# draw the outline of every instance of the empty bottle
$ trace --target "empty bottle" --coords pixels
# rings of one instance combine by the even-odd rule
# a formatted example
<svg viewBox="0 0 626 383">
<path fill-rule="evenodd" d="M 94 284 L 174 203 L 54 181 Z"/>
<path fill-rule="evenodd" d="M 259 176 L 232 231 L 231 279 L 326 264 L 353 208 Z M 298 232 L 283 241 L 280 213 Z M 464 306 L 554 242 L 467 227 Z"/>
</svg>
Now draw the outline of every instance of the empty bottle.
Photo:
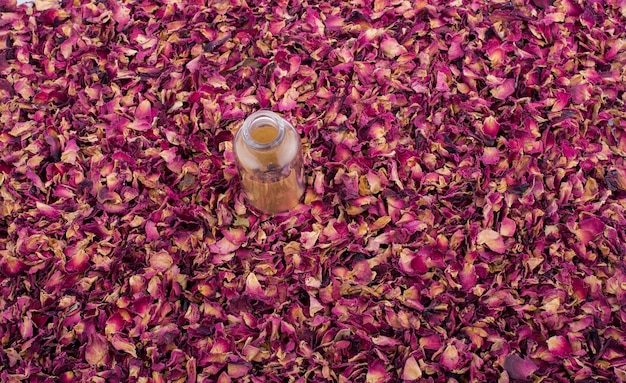
<svg viewBox="0 0 626 383">
<path fill-rule="evenodd" d="M 262 110 L 254 113 L 248 117 L 234 137 L 233 148 L 245 195 L 249 203 L 259 211 L 270 214 L 285 212 L 295 207 L 304 193 L 304 182 L 302 149 L 299 135 L 293 126 L 287 121 L 271 111 Z"/>
</svg>

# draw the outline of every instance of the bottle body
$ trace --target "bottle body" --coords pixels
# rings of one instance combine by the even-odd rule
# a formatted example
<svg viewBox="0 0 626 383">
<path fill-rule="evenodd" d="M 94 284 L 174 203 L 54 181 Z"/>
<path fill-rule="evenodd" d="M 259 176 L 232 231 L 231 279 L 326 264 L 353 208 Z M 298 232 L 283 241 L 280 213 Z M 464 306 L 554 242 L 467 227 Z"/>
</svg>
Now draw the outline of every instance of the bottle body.
<svg viewBox="0 0 626 383">
<path fill-rule="evenodd" d="M 274 214 L 288 211 L 297 205 L 304 192 L 304 182 L 302 149 L 299 135 L 291 124 L 271 111 L 261 110 L 249 116 L 234 137 L 233 148 L 245 196 L 249 203 L 258 210 L 270 214 Z"/>
</svg>

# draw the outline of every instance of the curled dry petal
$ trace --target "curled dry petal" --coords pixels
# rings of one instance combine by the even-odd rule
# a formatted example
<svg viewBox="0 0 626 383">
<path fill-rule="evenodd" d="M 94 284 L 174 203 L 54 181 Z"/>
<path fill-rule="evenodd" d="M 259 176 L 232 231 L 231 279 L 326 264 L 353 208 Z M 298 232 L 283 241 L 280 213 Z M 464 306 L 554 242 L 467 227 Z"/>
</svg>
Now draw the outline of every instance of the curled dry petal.
<svg viewBox="0 0 626 383">
<path fill-rule="evenodd" d="M 29 315 L 24 317 L 22 317 L 22 321 L 19 325 L 20 330 L 20 334 L 23 338 L 28 339 L 30 339 L 33 335 L 33 324 L 32 320 Z"/>
<path fill-rule="evenodd" d="M 0 3 L 0 11 L 13 11 L 16 9 L 17 5 L 17 0 L 1 0 Z"/>
<path fill-rule="evenodd" d="M 500 124 L 497 122 L 496 118 L 492 116 L 489 116 L 485 118 L 485 119 L 482 126 L 482 130 L 485 135 L 492 137 L 496 137 L 499 131 Z"/>
<path fill-rule="evenodd" d="M 129 341 L 130 340 L 125 339 L 119 335 L 113 335 L 111 342 L 112 346 L 117 350 L 127 353 L 135 358 L 137 358 L 136 348 L 134 344 Z"/>
<path fill-rule="evenodd" d="M 55 10 L 52 8 L 58 8 L 60 3 L 56 0 L 34 0 L 35 7 L 38 11 Z M 57 13 L 52 12 L 52 13 L 48 12 L 53 16 L 48 16 L 48 18 L 53 17 Z"/>
<path fill-rule="evenodd" d="M 309 316 L 314 317 L 317 312 L 324 310 L 324 305 L 318 300 L 315 297 L 311 296 L 309 298 L 310 303 L 309 308 Z"/>
<path fill-rule="evenodd" d="M 380 47 L 382 51 L 386 56 L 390 58 L 394 58 L 406 52 L 406 48 L 399 44 L 395 38 L 389 37 L 384 37 L 380 44 Z"/>
<path fill-rule="evenodd" d="M 216 254 L 222 254 L 220 255 L 228 254 L 233 252 L 239 248 L 239 246 L 231 241 L 226 237 L 224 237 L 214 244 L 210 246 L 211 251 Z"/>
<path fill-rule="evenodd" d="M 55 218 L 59 217 L 61 213 L 56 209 L 51 206 L 48 205 L 38 201 L 36 204 L 38 211 L 43 215 L 49 218 Z"/>
<path fill-rule="evenodd" d="M 221 373 L 217 380 L 217 383 L 231 383 L 232 381 L 232 380 L 227 371 L 225 371 Z"/>
<path fill-rule="evenodd" d="M 341 16 L 337 15 L 330 15 L 326 17 L 325 23 L 326 29 L 330 31 L 334 31 L 341 30 L 341 28 L 345 25 L 345 21 Z"/>
<path fill-rule="evenodd" d="M 159 237 L 159 233 L 158 231 L 155 223 L 151 221 L 147 221 L 145 224 L 146 238 L 148 241 L 152 241 L 158 239 Z"/>
<path fill-rule="evenodd" d="M 399 264 L 401 270 L 407 274 L 412 275 L 418 273 L 424 273 L 428 271 L 428 268 L 426 264 L 426 261 L 423 256 L 418 253 L 407 251 L 403 251 L 400 256 Z"/>
<path fill-rule="evenodd" d="M 495 252 L 501 254 L 506 251 L 506 247 L 503 239 L 501 235 L 497 232 L 491 229 L 485 229 L 478 234 L 477 239 L 477 244 L 481 245 L 485 245 Z"/>
<path fill-rule="evenodd" d="M 70 247 L 65 250 L 65 255 L 69 258 L 69 262 L 66 263 L 65 269 L 70 272 L 81 272 L 86 270 L 89 266 L 88 261 L 89 263 L 90 258 L 89 254 L 85 251 L 76 247 Z"/>
<path fill-rule="evenodd" d="M 246 285 L 245 289 L 246 293 L 247 293 L 254 296 L 262 296 L 264 295 L 264 291 L 255 274 L 254 273 L 250 273 L 246 279 Z"/>
<path fill-rule="evenodd" d="M 77 144 L 75 139 L 70 139 L 72 140 L 68 141 L 61 155 L 61 161 L 71 164 L 75 164 L 77 159 L 78 151 L 79 153 L 79 148 Z"/>
</svg>

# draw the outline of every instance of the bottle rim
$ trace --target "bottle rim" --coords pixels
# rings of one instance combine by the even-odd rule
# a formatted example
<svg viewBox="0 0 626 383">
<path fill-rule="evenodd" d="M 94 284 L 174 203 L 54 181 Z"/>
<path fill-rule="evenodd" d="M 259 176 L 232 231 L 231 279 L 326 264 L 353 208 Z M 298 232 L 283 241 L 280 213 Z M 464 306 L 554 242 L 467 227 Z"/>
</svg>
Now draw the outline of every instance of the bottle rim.
<svg viewBox="0 0 626 383">
<path fill-rule="evenodd" d="M 250 147 L 257 150 L 268 150 L 276 147 L 282 142 L 285 136 L 287 121 L 273 112 L 268 110 L 260 110 L 253 113 L 246 118 L 240 130 L 245 144 Z M 270 126 L 277 129 L 276 137 L 271 141 L 266 143 L 257 141 L 252 137 L 251 132 L 262 126 Z"/>
</svg>

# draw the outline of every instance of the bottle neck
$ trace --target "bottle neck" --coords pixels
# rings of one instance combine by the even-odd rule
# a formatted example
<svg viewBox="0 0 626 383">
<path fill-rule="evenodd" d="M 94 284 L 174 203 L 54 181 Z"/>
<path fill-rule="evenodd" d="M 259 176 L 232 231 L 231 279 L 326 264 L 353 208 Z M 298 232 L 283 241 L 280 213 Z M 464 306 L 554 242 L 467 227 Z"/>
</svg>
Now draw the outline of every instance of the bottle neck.
<svg viewBox="0 0 626 383">
<path fill-rule="evenodd" d="M 281 117 L 270 111 L 258 111 L 249 116 L 244 122 L 241 128 L 242 139 L 246 146 L 258 151 L 266 151 L 275 148 L 281 144 L 285 137 L 286 129 L 285 124 Z"/>
</svg>

